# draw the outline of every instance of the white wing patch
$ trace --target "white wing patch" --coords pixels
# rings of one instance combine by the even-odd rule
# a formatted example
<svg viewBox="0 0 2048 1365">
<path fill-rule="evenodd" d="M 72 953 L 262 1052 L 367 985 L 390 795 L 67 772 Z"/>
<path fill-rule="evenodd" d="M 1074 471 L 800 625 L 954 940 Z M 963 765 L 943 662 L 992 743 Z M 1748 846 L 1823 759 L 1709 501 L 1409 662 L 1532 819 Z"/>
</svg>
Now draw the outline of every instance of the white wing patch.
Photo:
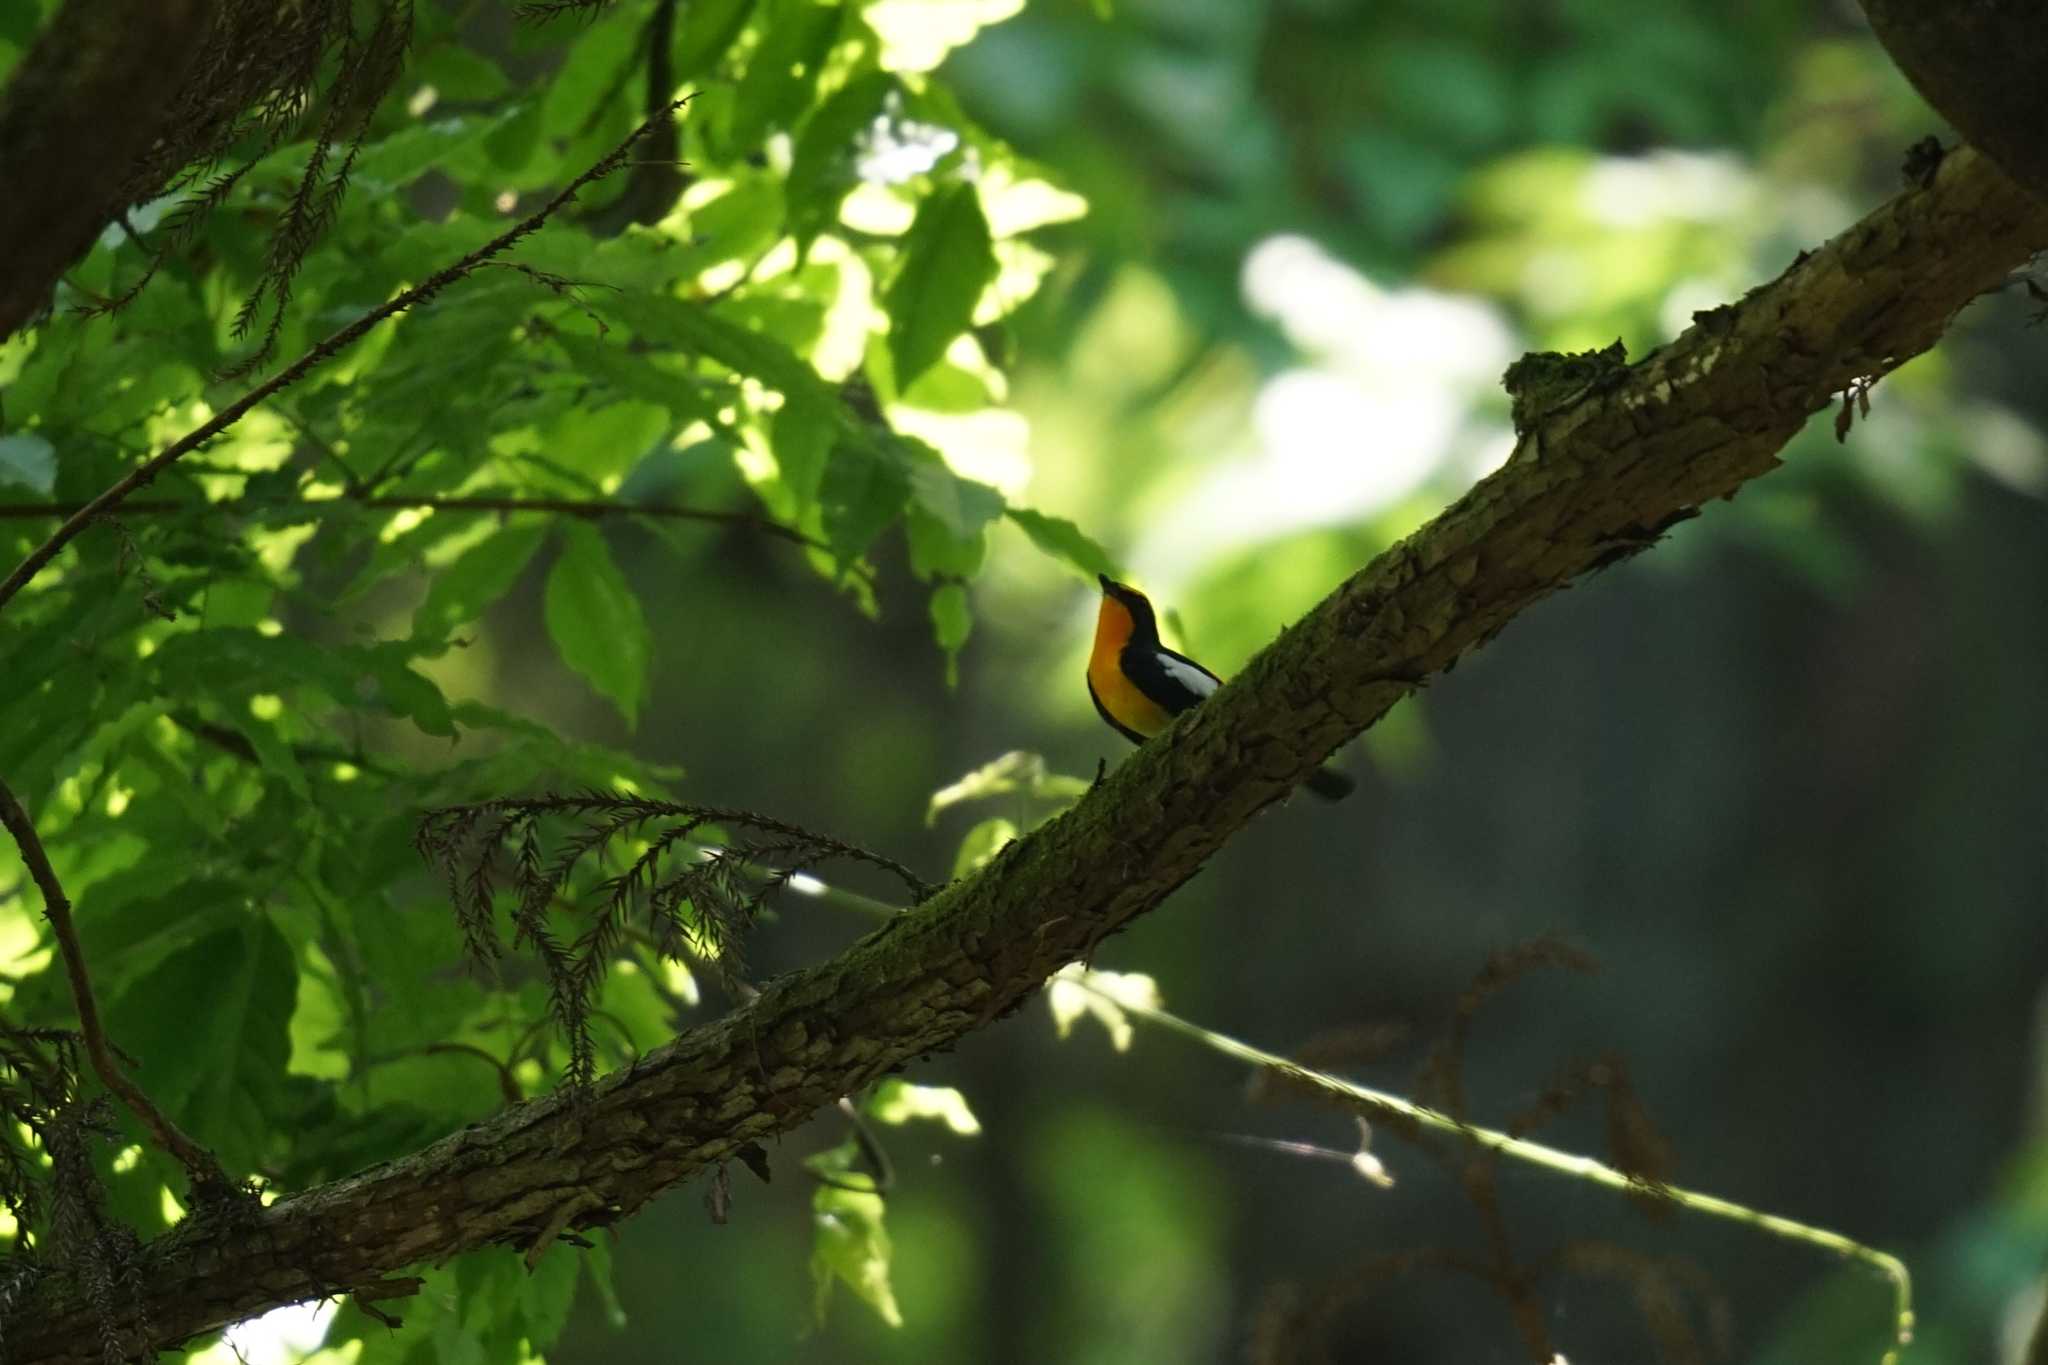
<svg viewBox="0 0 2048 1365">
<path fill-rule="evenodd" d="M 1177 658 L 1162 655 L 1159 660 L 1163 670 L 1169 677 L 1200 697 L 1205 698 L 1213 693 L 1219 685 L 1218 681 L 1200 668 Z"/>
</svg>

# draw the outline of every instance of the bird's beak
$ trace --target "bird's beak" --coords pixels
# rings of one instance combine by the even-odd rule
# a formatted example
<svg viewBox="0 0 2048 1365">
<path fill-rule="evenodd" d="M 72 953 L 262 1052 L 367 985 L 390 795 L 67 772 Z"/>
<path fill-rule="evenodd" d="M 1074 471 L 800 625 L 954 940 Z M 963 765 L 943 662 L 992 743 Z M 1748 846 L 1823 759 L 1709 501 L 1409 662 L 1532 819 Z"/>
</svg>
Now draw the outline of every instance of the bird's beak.
<svg viewBox="0 0 2048 1365">
<path fill-rule="evenodd" d="M 1105 574 L 1098 573 L 1098 582 L 1105 593 L 1112 592 L 1117 585 Z"/>
</svg>

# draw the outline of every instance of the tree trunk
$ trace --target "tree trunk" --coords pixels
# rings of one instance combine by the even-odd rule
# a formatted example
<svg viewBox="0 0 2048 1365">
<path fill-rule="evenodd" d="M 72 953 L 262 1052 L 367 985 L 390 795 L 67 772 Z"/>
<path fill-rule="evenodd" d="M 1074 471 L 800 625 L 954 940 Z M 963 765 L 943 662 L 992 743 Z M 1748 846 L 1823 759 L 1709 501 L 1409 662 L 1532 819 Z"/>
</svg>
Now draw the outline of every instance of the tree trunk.
<svg viewBox="0 0 2048 1365">
<path fill-rule="evenodd" d="M 1862 0 L 1877 37 L 1924 98 L 1974 146 L 2041 201 L 2048 202 L 2048 12 L 2038 0 Z"/>
</svg>

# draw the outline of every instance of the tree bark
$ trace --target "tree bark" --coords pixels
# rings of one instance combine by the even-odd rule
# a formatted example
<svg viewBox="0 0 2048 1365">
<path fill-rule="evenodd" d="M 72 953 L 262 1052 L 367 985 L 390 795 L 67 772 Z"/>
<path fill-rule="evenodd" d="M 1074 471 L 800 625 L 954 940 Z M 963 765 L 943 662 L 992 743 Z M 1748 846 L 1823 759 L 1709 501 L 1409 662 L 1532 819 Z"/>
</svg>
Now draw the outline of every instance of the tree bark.
<svg viewBox="0 0 2048 1365">
<path fill-rule="evenodd" d="M 35 318 L 47 305 L 56 282 L 135 195 L 137 170 L 152 160 L 184 114 L 178 98 L 214 25 L 215 0 L 68 0 L 25 55 L 0 100 L 0 292 L 0 341 Z"/>
<path fill-rule="evenodd" d="M 1779 450 L 1813 413 L 1934 344 L 1958 311 L 2048 244 L 2048 211 L 1985 160 L 1961 150 L 1913 188 L 1734 305 L 1701 314 L 1687 334 L 1632 367 L 1611 356 L 1531 358 L 1510 371 L 1521 435 L 1510 461 L 1420 531 L 1351 577 L 1166 736 L 1145 746 L 1069 812 L 1002 851 L 985 869 L 862 939 L 836 958 L 771 982 L 756 1000 L 600 1080 L 581 1104 L 559 1095 L 521 1104 L 411 1155 L 255 1210 L 188 1220 L 142 1251 L 145 1312 L 128 1320 L 131 1346 L 165 1345 L 292 1301 L 337 1292 L 496 1242 L 528 1247 L 563 1230 L 619 1221 L 677 1183 L 1018 1007 L 1055 970 L 1162 901 L 1244 824 L 1407 694 L 1574 578 L 1648 547 L 1664 527 L 1775 467 Z M 82 1286 L 53 1274 L 5 1327 L 14 1362 L 83 1362 L 99 1358 L 98 1331 Z"/>
</svg>

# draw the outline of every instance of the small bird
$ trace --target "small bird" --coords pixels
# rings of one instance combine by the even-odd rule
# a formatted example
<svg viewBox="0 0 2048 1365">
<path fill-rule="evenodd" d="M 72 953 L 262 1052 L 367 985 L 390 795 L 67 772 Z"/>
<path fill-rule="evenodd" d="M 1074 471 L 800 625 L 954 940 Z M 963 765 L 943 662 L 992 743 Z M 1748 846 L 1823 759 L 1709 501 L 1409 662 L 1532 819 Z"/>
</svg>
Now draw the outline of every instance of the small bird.
<svg viewBox="0 0 2048 1365">
<path fill-rule="evenodd" d="M 1161 644 L 1152 604 L 1140 591 L 1098 574 L 1103 595 L 1086 676 L 1090 698 L 1107 724 L 1138 744 L 1166 728 L 1175 716 L 1199 704 L 1221 686 L 1221 680 L 1201 665 Z M 1354 789 L 1353 779 L 1327 766 L 1310 774 L 1303 784 L 1311 793 L 1328 800 L 1342 799 Z"/>
</svg>

